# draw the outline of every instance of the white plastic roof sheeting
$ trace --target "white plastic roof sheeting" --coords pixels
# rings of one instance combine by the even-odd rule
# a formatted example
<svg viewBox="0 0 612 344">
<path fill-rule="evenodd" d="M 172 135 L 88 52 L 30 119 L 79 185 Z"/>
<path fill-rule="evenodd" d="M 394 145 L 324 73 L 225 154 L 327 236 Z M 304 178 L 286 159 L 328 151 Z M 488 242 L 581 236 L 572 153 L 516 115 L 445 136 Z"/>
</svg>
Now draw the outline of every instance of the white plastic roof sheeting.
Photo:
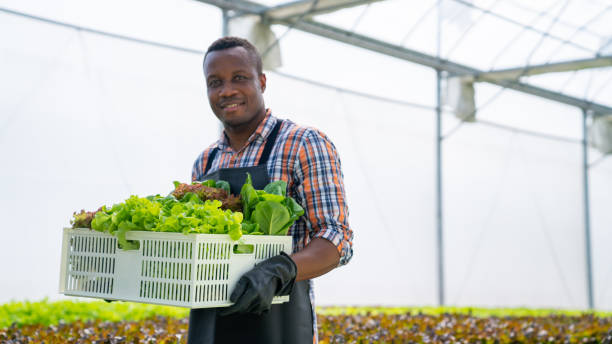
<svg viewBox="0 0 612 344">
<path fill-rule="evenodd" d="M 612 32 L 608 23 L 612 20 L 612 4 L 608 1 L 576 1 L 550 0 L 537 2 L 512 0 L 455 0 L 410 2 L 399 0 L 388 0 L 317 16 L 315 20 L 363 35 L 432 55 L 438 55 L 437 33 L 438 29 L 438 7 L 441 15 L 439 54 L 441 58 L 486 71 L 517 67 L 526 67 L 550 63 L 612 55 Z M 612 101 L 611 94 L 612 69 L 601 69 L 523 77 L 520 81 L 609 105 Z M 278 5 L 277 1 L 269 1 L 266 5 Z"/>
<path fill-rule="evenodd" d="M 169 192 L 172 180 L 188 180 L 195 155 L 217 137 L 218 124 L 208 106 L 201 71 L 201 56 L 90 34 L 0 12 L 0 31 L 13 33 L 0 37 L 0 191 L 0 215 L 3 220 L 0 265 L 6 277 L 0 285 L 0 301 L 57 297 L 61 227 L 67 226 L 72 212 L 122 200 L 131 195 Z M 427 68 L 292 30 L 280 41 L 284 66 L 277 72 L 268 72 L 266 103 L 278 116 L 322 129 L 331 137 L 341 154 L 355 239 L 355 255 L 350 264 L 316 280 L 317 304 L 365 304 L 420 305 L 437 303 L 435 224 L 435 73 Z M 476 84 L 477 123 L 460 124 L 452 115 L 444 116 L 443 131 L 450 134 L 443 145 L 444 253 L 447 303 L 459 305 L 585 308 L 587 304 L 581 165 L 581 113 L 578 109 L 486 84 Z M 59 1 L 54 3 L 2 0 L 2 7 L 110 32 L 201 50 L 221 34 L 220 10 L 192 1 Z M 424 17 L 403 44 L 435 54 L 435 13 L 426 14 L 434 2 L 413 2 L 411 10 L 399 10 L 407 2 L 391 0 L 314 18 L 400 44 L 418 20 Z M 611 231 L 612 159 L 602 159 L 590 169 L 590 186 L 595 308 L 612 309 Z M 490 69 L 500 46 L 521 31 L 499 28 L 493 35 L 482 27 L 482 17 L 453 51 L 452 45 L 473 22 L 457 23 L 453 20 L 443 26 L 442 55 L 485 70 Z M 551 76 L 529 77 L 528 81 L 610 105 L 610 68 Z M 501 1 L 476 1 L 472 4 L 517 18 L 545 31 L 566 2 L 533 3 Z M 588 1 L 576 9 L 576 1 L 568 3 L 557 23 L 571 35 L 570 25 L 578 28 L 597 13 L 605 13 L 579 35 L 611 35 L 598 20 L 609 20 L 608 2 Z M 527 43 L 519 43 L 492 66 L 497 68 L 523 66 L 532 49 Z M 369 97 L 298 80 L 292 75 L 377 96 Z M 586 57 L 573 48 L 558 59 Z M 596 50 L 595 39 L 575 39 Z M 472 8 L 468 17 L 477 19 L 480 13 Z M 551 7 L 536 23 L 537 12 Z M 279 37 L 286 27 L 273 26 Z M 534 11 L 509 10 L 520 5 Z M 600 157 L 591 150 L 591 161 Z M 528 132 L 545 133 L 545 138 Z M 559 80 L 571 80 L 564 87 Z"/>
</svg>

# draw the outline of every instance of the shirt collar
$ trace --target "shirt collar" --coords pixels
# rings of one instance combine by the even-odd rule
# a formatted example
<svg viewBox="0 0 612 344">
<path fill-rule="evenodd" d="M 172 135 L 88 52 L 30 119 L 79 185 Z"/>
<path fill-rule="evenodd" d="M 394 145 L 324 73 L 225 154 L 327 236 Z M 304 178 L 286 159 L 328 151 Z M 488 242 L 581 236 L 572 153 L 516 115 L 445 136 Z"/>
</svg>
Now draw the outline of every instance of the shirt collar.
<svg viewBox="0 0 612 344">
<path fill-rule="evenodd" d="M 256 129 L 246 142 L 245 147 L 255 141 L 259 142 L 263 142 L 267 137 L 275 126 L 278 119 L 271 115 L 271 109 L 267 109 L 266 114 L 264 118 L 259 124 Z M 213 148 L 218 148 L 223 151 L 227 150 L 231 150 L 229 143 L 229 139 L 226 134 L 224 129 L 219 138 L 213 146 Z"/>
</svg>

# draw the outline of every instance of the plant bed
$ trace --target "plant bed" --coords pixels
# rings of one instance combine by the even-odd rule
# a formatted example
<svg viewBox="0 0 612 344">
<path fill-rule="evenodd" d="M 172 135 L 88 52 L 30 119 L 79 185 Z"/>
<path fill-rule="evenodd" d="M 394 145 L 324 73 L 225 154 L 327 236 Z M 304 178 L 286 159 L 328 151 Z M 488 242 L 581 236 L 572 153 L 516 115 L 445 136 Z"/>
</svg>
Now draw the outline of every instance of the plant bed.
<svg viewBox="0 0 612 344">
<path fill-rule="evenodd" d="M 328 307 L 317 309 L 320 344 L 337 343 L 589 343 L 612 343 L 612 316 L 608 313 L 583 313 L 575 311 L 452 308 L 439 307 L 413 308 L 355 307 L 349 308 Z M 0 343 L 185 343 L 188 325 L 186 308 L 179 308 L 119 302 L 114 303 L 61 301 L 55 302 L 40 302 L 12 303 L 0 306 Z"/>
</svg>

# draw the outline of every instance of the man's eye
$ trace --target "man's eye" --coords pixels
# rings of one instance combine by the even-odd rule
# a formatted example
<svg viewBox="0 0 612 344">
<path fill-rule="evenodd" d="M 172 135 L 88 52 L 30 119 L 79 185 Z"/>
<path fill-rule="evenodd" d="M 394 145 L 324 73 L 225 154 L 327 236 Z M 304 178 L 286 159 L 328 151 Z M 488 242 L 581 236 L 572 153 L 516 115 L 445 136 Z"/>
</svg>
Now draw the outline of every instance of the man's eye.
<svg viewBox="0 0 612 344">
<path fill-rule="evenodd" d="M 245 80 L 248 79 L 244 76 L 240 75 L 236 75 L 235 77 L 234 75 L 234 80 Z"/>
<path fill-rule="evenodd" d="M 222 83 L 218 80 L 210 80 L 208 83 L 208 87 L 217 87 Z"/>
</svg>

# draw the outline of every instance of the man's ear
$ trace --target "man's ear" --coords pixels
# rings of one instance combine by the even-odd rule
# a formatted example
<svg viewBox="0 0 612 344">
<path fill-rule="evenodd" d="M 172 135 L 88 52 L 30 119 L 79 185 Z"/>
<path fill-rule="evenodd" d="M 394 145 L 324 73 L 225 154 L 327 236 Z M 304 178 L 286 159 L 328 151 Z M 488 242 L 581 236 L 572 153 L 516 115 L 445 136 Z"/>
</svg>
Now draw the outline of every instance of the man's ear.
<svg viewBox="0 0 612 344">
<path fill-rule="evenodd" d="M 263 73 L 262 72 L 259 76 L 259 81 L 262 94 L 265 91 L 266 87 L 266 81 L 267 83 L 266 75 Z"/>
</svg>

